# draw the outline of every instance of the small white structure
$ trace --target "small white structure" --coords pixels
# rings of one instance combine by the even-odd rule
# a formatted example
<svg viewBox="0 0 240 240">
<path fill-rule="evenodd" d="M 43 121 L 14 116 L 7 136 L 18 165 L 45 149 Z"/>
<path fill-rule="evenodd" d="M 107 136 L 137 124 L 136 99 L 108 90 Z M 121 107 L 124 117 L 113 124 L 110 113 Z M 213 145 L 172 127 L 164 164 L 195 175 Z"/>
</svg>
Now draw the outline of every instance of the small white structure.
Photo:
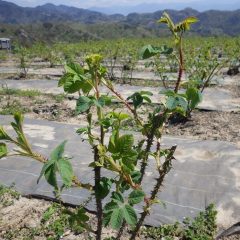
<svg viewBox="0 0 240 240">
<path fill-rule="evenodd" d="M 4 49 L 11 50 L 11 40 L 8 38 L 0 38 L 0 49 Z"/>
</svg>

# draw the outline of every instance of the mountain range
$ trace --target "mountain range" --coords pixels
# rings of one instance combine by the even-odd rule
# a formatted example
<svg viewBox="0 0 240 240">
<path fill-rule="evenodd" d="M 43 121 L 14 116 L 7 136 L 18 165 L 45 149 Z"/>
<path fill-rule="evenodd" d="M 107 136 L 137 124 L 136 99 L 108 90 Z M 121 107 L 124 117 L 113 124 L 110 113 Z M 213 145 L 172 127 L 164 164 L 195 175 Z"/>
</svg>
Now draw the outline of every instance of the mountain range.
<svg viewBox="0 0 240 240">
<path fill-rule="evenodd" d="M 61 5 L 57 6 L 49 3 L 41 6 L 33 7 L 35 8 L 29 7 L 22 7 L 10 2 L 0 0 L 0 22 L 7 23 L 15 24 L 43 22 L 48 22 L 48 21 L 52 22 L 71 21 L 87 23 L 92 23 L 104 21 L 114 20 L 114 16 L 109 16 L 105 14 L 94 11 Z"/>
<path fill-rule="evenodd" d="M 138 13 L 149 13 L 154 12 L 157 10 L 170 8 L 176 10 L 181 10 L 189 7 L 189 3 L 183 2 L 167 3 L 169 2 L 163 3 L 143 3 L 136 5 L 117 5 L 106 7 L 93 7 L 88 9 L 91 10 L 107 14 L 114 14 L 119 13 L 125 15 L 129 15 L 127 14 L 135 12 Z M 203 1 L 192 1 L 191 4 L 191 8 L 193 8 L 199 11 L 216 10 L 221 10 L 225 11 L 226 10 L 230 11 L 238 9 L 240 9 L 240 1 L 237 1 L 233 3 L 230 3 L 224 0 L 219 0 L 218 3 L 209 1 L 207 3 Z"/>
<path fill-rule="evenodd" d="M 57 6 L 53 4 L 47 4 L 35 7 L 22 7 L 10 2 L 0 0 L 0 37 L 15 37 L 20 34 L 29 36 L 33 39 L 38 39 L 43 40 L 54 41 L 61 37 L 61 41 L 76 41 L 82 38 L 85 40 L 90 39 L 118 38 L 125 37 L 150 37 L 166 35 L 168 32 L 164 27 L 157 24 L 157 20 L 162 16 L 163 10 L 160 10 L 149 13 L 131 13 L 127 15 L 117 14 L 107 14 L 87 9 L 84 9 L 62 5 Z M 186 8 L 182 10 L 177 10 L 165 9 L 172 17 L 175 22 L 189 16 L 196 16 L 200 21 L 194 27 L 190 34 L 194 34 L 206 36 L 222 36 L 226 35 L 235 36 L 240 36 L 240 10 L 229 11 L 211 10 L 200 12 L 191 8 Z"/>
</svg>

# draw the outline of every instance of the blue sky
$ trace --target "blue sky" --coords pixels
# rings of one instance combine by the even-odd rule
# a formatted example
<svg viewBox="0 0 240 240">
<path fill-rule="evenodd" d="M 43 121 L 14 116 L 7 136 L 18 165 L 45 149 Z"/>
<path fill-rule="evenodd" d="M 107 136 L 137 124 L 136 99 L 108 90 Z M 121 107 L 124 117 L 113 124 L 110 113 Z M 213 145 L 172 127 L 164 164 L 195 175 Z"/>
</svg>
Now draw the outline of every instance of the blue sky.
<svg viewBox="0 0 240 240">
<path fill-rule="evenodd" d="M 159 7 L 163 6 L 164 9 L 167 5 L 167 8 L 177 9 L 181 8 L 188 7 L 198 8 L 199 10 L 214 9 L 228 10 L 229 9 L 236 9 L 240 8 L 240 0 L 166 0 L 120 0 L 122 1 L 116 0 L 5 0 L 8 1 L 13 2 L 19 5 L 24 6 L 35 7 L 33 6 L 41 5 L 47 3 L 53 3 L 56 5 L 65 4 L 63 5 L 73 6 L 81 8 L 90 8 L 94 7 L 99 8 L 112 8 L 117 10 L 120 5 L 123 8 L 132 8 L 134 6 L 143 4 L 148 6 L 152 4 L 155 6 Z"/>
</svg>

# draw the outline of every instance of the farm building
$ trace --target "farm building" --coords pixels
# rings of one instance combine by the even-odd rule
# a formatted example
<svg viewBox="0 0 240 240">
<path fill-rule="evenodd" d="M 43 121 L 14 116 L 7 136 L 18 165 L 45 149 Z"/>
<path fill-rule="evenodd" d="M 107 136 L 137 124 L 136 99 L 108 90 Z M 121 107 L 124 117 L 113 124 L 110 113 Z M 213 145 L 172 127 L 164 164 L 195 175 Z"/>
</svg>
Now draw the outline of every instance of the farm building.
<svg viewBox="0 0 240 240">
<path fill-rule="evenodd" d="M 0 49 L 6 49 L 10 50 L 11 48 L 11 40 L 8 38 L 0 38 Z"/>
</svg>

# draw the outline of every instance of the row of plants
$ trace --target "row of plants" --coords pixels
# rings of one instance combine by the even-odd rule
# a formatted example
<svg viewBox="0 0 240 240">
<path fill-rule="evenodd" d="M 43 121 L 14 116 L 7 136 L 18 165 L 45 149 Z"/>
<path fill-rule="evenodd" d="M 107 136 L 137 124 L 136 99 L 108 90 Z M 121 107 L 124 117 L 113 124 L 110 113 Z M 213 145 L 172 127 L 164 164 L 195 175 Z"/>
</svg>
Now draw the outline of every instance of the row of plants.
<svg viewBox="0 0 240 240">
<path fill-rule="evenodd" d="M 78 61 L 83 62 L 84 58 L 89 54 L 93 52 L 102 55 L 105 60 L 105 66 L 109 68 L 108 75 L 109 79 L 114 80 L 116 79 L 114 72 L 115 67 L 121 70 L 121 78 L 131 78 L 132 71 L 138 68 L 140 58 L 139 53 L 139 49 L 146 44 L 150 44 L 154 46 L 160 46 L 167 45 L 173 48 L 173 44 L 171 43 L 169 38 L 158 39 L 152 38 L 154 39 L 130 39 L 95 41 L 82 42 L 77 44 L 56 43 L 56 44 L 49 46 L 43 43 L 38 43 L 29 48 L 21 47 L 22 46 L 15 47 L 14 56 L 19 63 L 20 71 L 20 75 L 25 78 L 27 74 L 27 70 L 34 61 L 45 61 L 49 62 L 49 67 L 53 67 L 57 65 L 62 65 L 67 62 Z M 230 68 L 239 67 L 239 61 L 240 51 L 239 53 L 240 40 L 238 37 L 232 38 L 225 37 L 221 38 L 216 37 L 202 38 L 191 37 L 186 39 L 184 43 L 185 54 L 186 58 L 185 69 L 190 78 L 196 73 L 198 76 L 203 76 L 208 83 L 208 78 L 216 73 L 220 68 L 225 66 Z M 160 79 L 167 83 L 168 77 L 165 73 L 168 72 L 176 72 L 178 64 L 175 56 L 169 55 L 163 59 L 155 58 L 151 59 L 151 61 L 146 63 L 147 65 L 152 67 L 155 73 L 160 76 Z M 0 60 L 8 60 L 8 55 L 1 51 L 1 55 Z M 200 69 L 200 73 L 195 72 Z"/>
</svg>

